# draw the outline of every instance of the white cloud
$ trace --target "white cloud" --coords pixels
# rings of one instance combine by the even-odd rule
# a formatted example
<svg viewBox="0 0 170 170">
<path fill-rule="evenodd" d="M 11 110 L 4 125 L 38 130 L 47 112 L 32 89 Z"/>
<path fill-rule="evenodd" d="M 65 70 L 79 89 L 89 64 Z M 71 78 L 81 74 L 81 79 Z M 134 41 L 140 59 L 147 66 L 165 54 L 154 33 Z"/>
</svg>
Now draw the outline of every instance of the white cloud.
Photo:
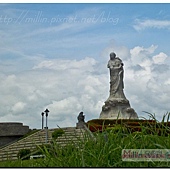
<svg viewBox="0 0 170 170">
<path fill-rule="evenodd" d="M 151 64 L 150 61 L 151 61 L 150 57 L 156 49 L 158 47 L 154 45 L 152 45 L 148 48 L 144 48 L 144 47 L 137 46 L 130 50 L 132 64 L 134 65 L 138 65 L 137 64 L 145 67 L 146 66 L 150 65 Z"/>
<path fill-rule="evenodd" d="M 169 86 L 170 82 L 167 76 L 170 72 L 168 68 L 170 63 L 164 62 L 169 58 L 166 54 L 162 52 L 155 54 L 156 46 L 152 45 L 147 48 L 138 46 L 131 49 L 126 48 L 128 47 L 114 46 L 115 45 L 107 47 L 100 55 L 105 57 L 104 62 L 98 61 L 91 57 L 87 57 L 78 60 L 48 59 L 40 56 L 34 60 L 30 60 L 30 68 L 20 72 L 7 73 L 5 71 L 8 67 L 3 68 L 0 77 L 2 81 L 0 85 L 1 121 L 20 121 L 28 125 L 32 128 L 41 128 L 41 112 L 47 108 L 50 110 L 49 117 L 49 128 L 56 127 L 57 123 L 60 127 L 67 126 L 75 126 L 77 120 L 77 116 L 80 111 L 83 111 L 86 116 L 86 121 L 97 118 L 99 117 L 103 103 L 109 97 L 109 71 L 107 67 L 107 62 L 109 59 L 109 53 L 114 50 L 119 58 L 123 59 L 125 72 L 124 73 L 125 94 L 131 105 L 135 109 L 139 116 L 147 116 L 141 111 L 147 111 L 152 113 L 156 113 L 157 118 L 160 118 L 169 109 L 169 105 L 168 105 L 170 93 Z M 15 63 L 18 69 L 22 63 L 27 63 L 27 58 L 23 58 L 23 62 Z M 167 68 L 166 72 L 158 70 L 162 67 L 162 63 Z"/>
<path fill-rule="evenodd" d="M 167 57 L 168 56 L 164 53 L 162 52 L 157 55 L 153 56 L 153 60 L 155 64 L 163 64 L 165 60 Z"/>
<path fill-rule="evenodd" d="M 16 102 L 12 108 L 12 112 L 15 113 L 22 113 L 20 112 L 24 111 L 24 109 L 26 105 L 26 103 L 21 102 L 17 102 L 17 104 Z"/>
<path fill-rule="evenodd" d="M 143 30 L 149 28 L 165 29 L 170 29 L 170 21 L 168 20 L 160 20 L 148 19 L 144 20 L 136 19 L 135 22 L 134 26 L 133 24 L 134 29 L 136 29 L 138 31 Z"/>
<path fill-rule="evenodd" d="M 54 65 L 53 62 L 48 60 L 49 61 L 42 61 L 42 62 L 37 65 L 39 66 L 34 66 L 33 69 L 42 68 L 50 68 Z"/>
<path fill-rule="evenodd" d="M 58 124 L 59 126 L 62 122 L 64 124 L 65 122 L 65 124 L 69 123 L 64 121 L 68 118 L 70 118 L 70 122 L 72 123 L 76 123 L 76 118 L 78 114 L 82 109 L 82 105 L 79 102 L 78 98 L 75 96 L 70 96 L 72 97 L 68 97 L 62 100 L 56 101 L 52 101 L 52 103 L 46 106 L 50 111 L 49 116 L 49 120 L 56 120 L 56 122 L 60 122 Z"/>
<path fill-rule="evenodd" d="M 169 78 L 165 81 L 165 85 L 170 85 L 170 78 Z"/>
<path fill-rule="evenodd" d="M 71 60 L 73 61 L 67 60 L 56 59 L 50 60 L 46 60 L 41 62 L 37 65 L 32 68 L 34 69 L 38 69 L 47 68 L 53 70 L 58 70 L 62 71 L 60 70 L 75 69 L 80 69 L 80 71 L 86 69 L 88 67 L 92 72 L 93 67 L 96 63 L 96 62 L 93 58 L 85 57 L 87 58 L 77 61 L 79 60 Z M 71 65 L 70 63 L 71 61 Z"/>
<path fill-rule="evenodd" d="M 103 84 L 104 80 L 106 82 L 105 75 L 98 75 L 98 71 L 96 68 L 97 61 L 92 58 L 87 57 L 81 60 L 61 60 L 56 59 L 50 60 L 46 60 L 42 59 L 39 64 L 35 65 L 33 69 L 9 75 L 1 75 L 3 82 L 0 86 L 1 95 L 3 96 L 0 100 L 2 105 L 2 109 L 1 116 L 3 116 L 3 120 L 10 115 L 16 116 L 15 118 L 16 120 L 17 115 L 30 115 L 30 119 L 21 120 L 25 122 L 24 123 L 34 127 L 38 125 L 32 123 L 36 123 L 31 121 L 31 117 L 35 117 L 36 120 L 40 118 L 40 114 L 47 106 L 50 111 L 49 122 L 50 120 L 54 123 L 49 126 L 53 127 L 55 124 L 55 120 L 61 120 L 60 123 L 61 125 L 74 124 L 77 122 L 77 116 L 80 111 L 84 108 L 86 116 L 89 119 L 95 115 L 98 117 L 99 116 L 97 112 L 100 112 L 99 104 L 103 103 L 98 101 L 98 97 L 104 100 L 105 93 L 106 92 L 102 91 L 106 89 L 107 83 Z M 71 117 L 70 122 L 64 122 L 70 115 Z M 13 121 L 12 119 L 7 121 Z M 17 121 L 21 121 L 20 119 Z"/>
<path fill-rule="evenodd" d="M 167 86 L 169 81 L 167 81 L 167 75 L 170 74 L 170 70 L 168 69 L 169 65 L 170 64 L 164 61 L 169 57 L 165 54 L 166 53 L 161 52 L 158 54 L 154 55 L 157 46 L 151 45 L 153 46 L 151 46 L 147 48 L 137 46 L 130 50 L 131 55 L 129 63 L 125 65 L 125 94 L 127 94 L 127 98 L 129 99 L 131 104 L 136 110 L 140 116 L 144 115 L 146 116 L 147 115 L 141 112 L 143 111 L 147 111 L 151 113 L 156 113 L 156 118 L 161 119 L 162 115 L 169 111 L 168 100 L 168 96 L 170 96 L 170 94 L 169 87 Z M 162 72 L 164 68 L 166 68 L 166 72 Z M 157 69 L 155 65 L 155 64 L 159 64 Z"/>
</svg>

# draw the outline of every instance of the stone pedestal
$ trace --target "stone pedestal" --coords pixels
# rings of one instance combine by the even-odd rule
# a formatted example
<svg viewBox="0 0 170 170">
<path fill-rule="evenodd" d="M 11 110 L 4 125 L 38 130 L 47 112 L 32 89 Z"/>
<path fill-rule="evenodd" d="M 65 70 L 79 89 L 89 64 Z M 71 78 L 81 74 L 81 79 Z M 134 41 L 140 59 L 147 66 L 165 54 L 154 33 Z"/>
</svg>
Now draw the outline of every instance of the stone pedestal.
<svg viewBox="0 0 170 170">
<path fill-rule="evenodd" d="M 130 107 L 130 104 L 128 100 L 127 99 L 119 98 L 121 99 L 116 99 L 112 98 L 114 99 L 109 98 L 105 103 L 102 108 L 102 112 L 100 114 L 100 119 L 138 119 L 137 113 L 135 112 L 133 108 Z"/>
<path fill-rule="evenodd" d="M 84 122 L 78 122 L 77 124 L 76 122 L 76 127 L 77 129 L 81 129 L 85 127 L 83 126 L 87 124 Z"/>
</svg>

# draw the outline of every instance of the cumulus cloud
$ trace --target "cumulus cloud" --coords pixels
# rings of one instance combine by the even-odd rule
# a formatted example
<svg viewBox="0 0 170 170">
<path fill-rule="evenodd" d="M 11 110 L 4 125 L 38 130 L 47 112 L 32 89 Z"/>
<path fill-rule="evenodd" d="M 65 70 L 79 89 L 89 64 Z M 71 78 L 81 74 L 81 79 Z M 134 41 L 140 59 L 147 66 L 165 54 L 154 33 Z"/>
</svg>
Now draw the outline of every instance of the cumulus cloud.
<svg viewBox="0 0 170 170">
<path fill-rule="evenodd" d="M 163 64 L 164 63 L 166 58 L 167 58 L 167 55 L 164 53 L 162 52 L 157 55 L 153 56 L 153 60 L 155 64 Z"/>
<path fill-rule="evenodd" d="M 1 92 L 2 97 L 0 98 L 2 106 L 1 113 L 0 113 L 3 118 L 2 120 L 5 120 L 5 117 L 10 117 L 12 121 L 18 118 L 19 114 L 21 118 L 24 114 L 26 119 L 26 117 L 31 117 L 28 119 L 21 120 L 32 127 L 36 127 L 37 125 L 36 121 L 40 123 L 41 116 L 41 112 L 47 108 L 50 110 L 49 117 L 49 121 L 53 122 L 49 126 L 53 127 L 57 125 L 55 121 L 59 121 L 59 126 L 75 125 L 77 121 L 77 116 L 79 112 L 83 110 L 86 115 L 86 119 L 98 117 L 104 100 L 105 94 L 104 90 L 108 89 L 107 88 L 107 81 L 106 76 L 98 73 L 97 66 L 97 62 L 94 58 L 87 57 L 81 60 L 64 60 L 60 59 L 47 60 L 42 58 L 42 61 L 32 67 L 32 69 L 13 74 L 1 74 L 2 82 L 0 86 Z M 34 121 L 30 120 L 34 118 Z M 69 121 L 66 122 L 67 118 Z"/>
<path fill-rule="evenodd" d="M 155 45 L 151 45 L 149 48 L 137 46 L 131 49 L 113 44 L 101 52 L 101 56 L 104 60 L 98 61 L 90 56 L 79 60 L 49 59 L 39 56 L 38 60 L 29 60 L 30 64 L 30 68 L 20 72 L 14 71 L 6 72 L 7 67 L 1 68 L 2 72 L 0 73 L 1 83 L 0 85 L 1 121 L 20 121 L 28 125 L 32 128 L 41 128 L 41 112 L 47 108 L 50 110 L 49 117 L 49 128 L 56 127 L 57 124 L 62 127 L 67 126 L 75 126 L 77 121 L 77 117 L 80 111 L 84 112 L 86 120 L 94 119 L 99 117 L 103 103 L 109 97 L 109 72 L 107 66 L 107 62 L 109 59 L 109 53 L 115 51 L 118 57 L 122 59 L 124 63 L 124 81 L 125 87 L 124 91 L 127 98 L 130 102 L 131 106 L 135 109 L 139 116 L 147 116 L 141 111 L 147 111 L 151 113 L 156 113 L 157 118 L 160 119 L 165 112 L 169 111 L 169 103 L 170 89 L 169 91 L 170 80 L 166 77 L 170 73 L 168 60 L 169 56 L 162 52 L 155 54 L 155 50 L 159 47 Z M 18 69 L 22 63 L 24 62 L 18 62 Z M 28 63 L 25 57 L 24 63 Z"/>
<path fill-rule="evenodd" d="M 131 58 L 131 60 L 133 64 L 134 65 L 138 64 L 142 66 L 146 66 L 151 64 L 150 62 L 150 58 L 149 58 L 153 53 L 157 47 L 158 46 L 152 45 L 148 48 L 144 48 L 144 47 L 137 46 L 130 50 Z"/>
<path fill-rule="evenodd" d="M 170 73 L 169 69 L 169 65 L 166 61 L 167 58 L 169 58 L 165 53 L 161 52 L 158 54 L 154 55 L 155 49 L 158 47 L 153 45 L 148 48 L 138 47 L 136 47 L 130 50 L 131 52 L 131 61 L 132 59 L 131 65 L 127 70 L 125 79 L 127 83 L 126 83 L 128 90 L 128 95 L 130 91 L 131 92 L 130 97 L 133 96 L 131 101 L 133 104 L 133 99 L 134 97 L 136 101 L 134 101 L 138 106 L 137 110 L 144 111 L 148 111 L 152 113 L 156 113 L 157 118 L 160 119 L 164 113 L 168 112 L 169 110 L 168 102 L 167 97 L 170 95 L 168 86 L 166 86 L 167 79 L 167 75 Z M 138 70 L 135 70 L 136 67 L 138 67 Z M 130 76 L 126 75 L 128 74 L 132 74 Z M 130 88 L 132 85 L 134 89 Z M 139 90 L 134 90 L 137 89 Z"/>
</svg>

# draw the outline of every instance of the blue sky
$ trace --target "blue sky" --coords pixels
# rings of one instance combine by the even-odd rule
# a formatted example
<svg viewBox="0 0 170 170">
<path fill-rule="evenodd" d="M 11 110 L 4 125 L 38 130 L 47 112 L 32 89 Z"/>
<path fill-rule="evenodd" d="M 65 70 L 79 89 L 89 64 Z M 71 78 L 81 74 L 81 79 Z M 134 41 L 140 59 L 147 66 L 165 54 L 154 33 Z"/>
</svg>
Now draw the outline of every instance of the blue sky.
<svg viewBox="0 0 170 170">
<path fill-rule="evenodd" d="M 22 122 L 32 128 L 41 128 L 41 113 L 46 108 L 50 109 L 49 123 L 49 127 L 64 126 L 76 126 L 78 112 L 83 111 L 86 116 L 86 121 L 99 117 L 103 103 L 108 98 L 109 92 L 109 72 L 106 66 L 109 59 L 109 53 L 113 51 L 123 60 L 125 72 L 124 78 L 125 90 L 125 95 L 129 99 L 131 106 L 135 109 L 139 116 L 148 116 L 141 111 L 147 111 L 156 114 L 156 118 L 160 120 L 163 115 L 170 110 L 168 103 L 170 99 L 170 79 L 168 76 L 170 72 L 170 49 L 168 43 L 170 39 L 170 4 L 113 4 L 115 3 L 99 4 L 95 3 L 89 4 L 66 3 L 62 4 L 14 4 L 0 4 L 0 35 L 1 39 L 0 46 L 0 70 L 1 86 L 0 84 L 1 121 L 15 121 Z"/>
</svg>

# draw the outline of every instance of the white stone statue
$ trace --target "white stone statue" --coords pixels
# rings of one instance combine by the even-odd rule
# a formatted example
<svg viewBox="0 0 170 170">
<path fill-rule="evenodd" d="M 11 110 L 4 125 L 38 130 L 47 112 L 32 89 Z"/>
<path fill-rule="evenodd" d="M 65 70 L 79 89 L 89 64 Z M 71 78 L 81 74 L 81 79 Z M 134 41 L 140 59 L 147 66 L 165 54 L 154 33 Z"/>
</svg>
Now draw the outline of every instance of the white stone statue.
<svg viewBox="0 0 170 170">
<path fill-rule="evenodd" d="M 107 66 L 110 70 L 110 98 L 125 99 L 126 99 L 124 94 L 123 92 L 124 86 L 123 79 L 123 75 L 124 73 L 122 60 L 119 58 L 115 56 L 117 55 L 113 52 L 111 53 L 110 54 L 110 59 Z"/>
<path fill-rule="evenodd" d="M 130 107 L 130 103 L 129 102 L 126 98 L 123 91 L 124 87 L 123 79 L 124 73 L 123 64 L 121 59 L 115 56 L 117 55 L 113 52 L 111 53 L 110 54 L 110 59 L 107 66 L 109 68 L 110 72 L 110 93 L 109 98 L 105 101 L 105 105 L 102 107 L 102 111 L 100 115 L 100 118 L 117 119 L 117 118 L 126 119 L 137 119 L 138 117 L 135 111 Z"/>
</svg>

